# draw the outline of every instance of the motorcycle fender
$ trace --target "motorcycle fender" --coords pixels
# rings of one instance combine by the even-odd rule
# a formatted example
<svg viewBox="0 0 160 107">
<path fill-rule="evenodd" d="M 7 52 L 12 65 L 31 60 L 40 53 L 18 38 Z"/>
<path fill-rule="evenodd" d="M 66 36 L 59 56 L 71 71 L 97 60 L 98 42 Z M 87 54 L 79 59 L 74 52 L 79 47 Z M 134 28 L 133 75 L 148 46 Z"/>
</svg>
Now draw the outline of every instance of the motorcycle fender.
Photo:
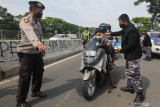
<svg viewBox="0 0 160 107">
<path fill-rule="evenodd" d="M 95 71 L 93 70 L 91 71 L 85 70 L 83 77 L 83 80 L 87 80 L 91 77 L 93 76 Z"/>
</svg>

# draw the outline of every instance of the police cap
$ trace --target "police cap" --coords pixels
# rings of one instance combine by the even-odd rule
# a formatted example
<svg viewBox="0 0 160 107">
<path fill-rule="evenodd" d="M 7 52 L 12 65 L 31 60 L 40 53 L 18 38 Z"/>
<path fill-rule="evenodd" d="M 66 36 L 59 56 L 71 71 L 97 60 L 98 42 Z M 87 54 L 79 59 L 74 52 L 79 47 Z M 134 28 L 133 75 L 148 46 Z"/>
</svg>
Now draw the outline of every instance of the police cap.
<svg viewBox="0 0 160 107">
<path fill-rule="evenodd" d="M 45 8 L 45 7 L 41 2 L 35 1 L 29 1 L 30 8 L 31 7 L 36 7 L 40 8 L 44 10 Z"/>
</svg>

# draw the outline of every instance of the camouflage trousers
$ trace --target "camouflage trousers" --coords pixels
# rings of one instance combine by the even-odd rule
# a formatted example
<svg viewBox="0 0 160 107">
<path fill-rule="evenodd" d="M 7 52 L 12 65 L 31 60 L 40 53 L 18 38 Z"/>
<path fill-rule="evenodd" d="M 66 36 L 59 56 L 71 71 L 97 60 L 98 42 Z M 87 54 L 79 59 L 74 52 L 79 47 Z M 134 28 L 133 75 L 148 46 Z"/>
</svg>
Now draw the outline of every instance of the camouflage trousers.
<svg viewBox="0 0 160 107">
<path fill-rule="evenodd" d="M 145 47 L 146 54 L 146 58 L 147 57 L 151 58 L 151 47 Z"/>
<path fill-rule="evenodd" d="M 126 68 L 125 72 L 127 79 L 127 85 L 132 86 L 133 86 L 134 90 L 137 92 L 143 91 L 142 82 L 140 71 L 140 63 L 139 65 L 140 59 L 137 60 L 127 61 L 126 62 Z"/>
</svg>

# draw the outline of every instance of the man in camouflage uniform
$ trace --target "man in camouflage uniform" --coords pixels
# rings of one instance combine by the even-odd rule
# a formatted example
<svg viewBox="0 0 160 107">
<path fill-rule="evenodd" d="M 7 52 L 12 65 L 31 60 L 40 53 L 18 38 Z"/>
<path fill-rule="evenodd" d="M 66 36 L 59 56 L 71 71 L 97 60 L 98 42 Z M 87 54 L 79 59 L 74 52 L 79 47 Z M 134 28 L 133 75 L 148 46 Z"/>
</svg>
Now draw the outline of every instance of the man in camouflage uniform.
<svg viewBox="0 0 160 107">
<path fill-rule="evenodd" d="M 146 54 L 146 58 L 144 58 L 144 60 L 149 61 L 151 61 L 151 49 L 152 45 L 151 40 L 149 36 L 145 30 L 143 33 L 144 36 L 145 34 L 144 39 L 142 43 L 144 48 L 145 48 Z"/>
<path fill-rule="evenodd" d="M 31 1 L 29 2 L 30 8 L 30 13 L 29 15 L 22 18 L 19 25 L 20 25 L 21 41 L 18 47 L 17 46 L 18 55 L 20 59 L 19 72 L 19 81 L 17 95 L 17 99 L 16 97 L 17 103 L 16 107 L 31 107 L 31 105 L 30 104 L 26 102 L 27 94 L 28 94 L 31 77 L 32 75 L 32 97 L 37 97 L 42 98 L 46 97 L 46 94 L 45 93 L 40 91 L 42 83 L 42 79 L 44 68 L 43 60 L 42 56 L 45 56 L 45 49 L 48 49 L 49 47 L 43 44 L 42 43 L 42 29 L 40 24 L 37 19 L 42 17 L 43 13 L 43 11 L 45 8 L 43 4 L 39 2 L 35 1 Z"/>
<path fill-rule="evenodd" d="M 122 53 L 124 53 L 124 56 L 126 60 L 126 68 L 125 73 L 127 77 L 127 86 L 125 87 L 121 87 L 121 90 L 125 92 L 129 92 L 134 93 L 135 90 L 137 93 L 136 97 L 133 103 L 133 104 L 138 106 L 139 105 L 144 101 L 144 96 L 143 92 L 142 81 L 140 71 L 140 59 L 142 55 L 142 52 L 140 44 L 140 36 L 138 31 L 134 25 L 134 24 L 131 23 L 127 14 L 122 14 L 119 18 L 119 24 L 122 29 L 123 30 L 116 32 L 108 33 L 105 35 L 117 36 L 122 35 L 122 49 L 119 51 Z"/>
</svg>

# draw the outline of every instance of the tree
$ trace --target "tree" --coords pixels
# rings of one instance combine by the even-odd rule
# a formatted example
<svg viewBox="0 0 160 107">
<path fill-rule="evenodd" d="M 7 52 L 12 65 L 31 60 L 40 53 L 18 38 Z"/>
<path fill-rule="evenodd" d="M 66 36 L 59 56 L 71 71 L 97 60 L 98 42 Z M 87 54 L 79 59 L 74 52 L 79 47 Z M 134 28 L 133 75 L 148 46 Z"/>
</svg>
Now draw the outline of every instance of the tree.
<svg viewBox="0 0 160 107">
<path fill-rule="evenodd" d="M 150 22 L 150 19 L 152 18 L 146 17 L 136 17 L 131 20 L 136 26 L 139 31 L 139 28 L 142 26 L 148 26 Z"/>
<path fill-rule="evenodd" d="M 155 17 L 154 24 L 157 26 L 159 26 L 160 22 L 160 14 L 159 14 Z"/>
<path fill-rule="evenodd" d="M 89 31 L 93 33 L 94 32 L 96 28 L 95 27 L 91 27 L 90 26 Z"/>
<path fill-rule="evenodd" d="M 17 26 L 15 19 L 14 21 L 14 16 L 11 14 L 7 12 L 7 8 L 2 8 L 4 7 L 0 6 L 0 29 L 11 30 L 15 30 L 19 29 L 18 24 Z"/>
<path fill-rule="evenodd" d="M 30 12 L 25 12 L 25 14 L 24 15 L 20 14 L 17 16 L 15 16 L 15 20 L 18 21 L 20 21 L 23 17 L 28 15 Z"/>
<path fill-rule="evenodd" d="M 150 4 L 146 7 L 148 8 L 147 11 L 152 15 L 151 22 L 151 28 L 152 30 L 154 26 L 153 23 L 155 18 L 160 12 L 160 0 L 136 0 L 138 1 L 134 2 L 135 7 L 136 6 L 142 3 L 143 2 L 149 3 Z"/>
<path fill-rule="evenodd" d="M 44 38 L 47 39 L 52 36 L 54 35 L 56 29 L 58 32 L 59 33 L 70 33 L 79 34 L 79 32 L 83 32 L 85 28 L 82 26 L 80 26 L 73 24 L 67 22 L 62 19 L 58 18 L 47 17 L 44 19 L 39 19 L 40 22 L 42 26 L 43 32 L 45 36 Z M 7 12 L 7 8 L 2 8 L 4 7 L 0 6 L 0 29 L 9 30 L 14 30 L 18 31 L 19 29 L 19 23 L 22 18 L 23 17 L 29 14 L 29 12 L 27 12 L 23 15 L 21 14 L 17 16 L 12 15 L 12 14 Z M 90 28 L 89 28 L 92 33 L 94 30 L 94 28 L 92 27 Z M 12 37 L 17 35 L 17 33 L 14 35 L 8 35 Z M 5 34 L 4 34 L 5 36 L 7 35 Z"/>
<path fill-rule="evenodd" d="M 47 32 L 54 33 L 55 29 L 58 30 L 58 33 L 75 33 L 79 32 L 79 26 L 74 24 L 69 23 L 65 21 L 62 19 L 49 17 L 45 17 L 47 18 L 41 20 L 42 27 L 44 32 Z M 81 31 L 81 26 L 80 29 Z"/>
</svg>

